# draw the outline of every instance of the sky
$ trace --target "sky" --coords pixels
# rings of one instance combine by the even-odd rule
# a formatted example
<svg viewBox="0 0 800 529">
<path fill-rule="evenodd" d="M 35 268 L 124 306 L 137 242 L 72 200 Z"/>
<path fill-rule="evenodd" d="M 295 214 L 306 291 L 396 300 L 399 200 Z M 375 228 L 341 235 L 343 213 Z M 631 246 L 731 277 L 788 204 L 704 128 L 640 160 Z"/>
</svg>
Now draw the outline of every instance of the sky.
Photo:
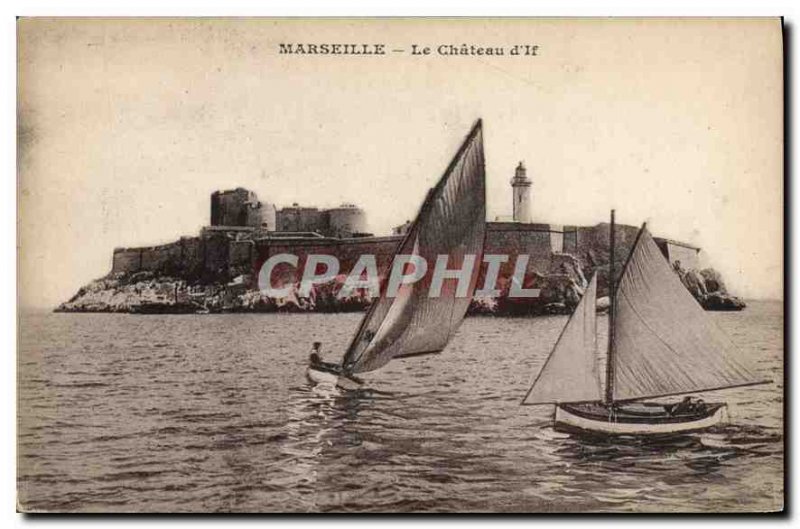
<svg viewBox="0 0 800 529">
<path fill-rule="evenodd" d="M 209 220 L 209 194 L 242 185 L 280 207 L 296 203 L 326 207 L 353 202 L 366 210 L 370 230 L 379 235 L 413 217 L 427 190 L 440 176 L 474 121 L 483 118 L 488 190 L 488 220 L 511 214 L 511 179 L 518 161 L 524 160 L 531 180 L 533 221 L 587 226 L 606 220 L 614 207 L 618 222 L 635 225 L 646 221 L 653 234 L 701 246 L 703 263 L 721 271 L 732 293 L 749 298 L 783 298 L 783 94 L 781 30 L 779 19 L 473 19 L 469 20 L 81 19 L 20 19 L 18 26 L 18 222 L 19 304 L 52 307 L 72 296 L 83 285 L 110 272 L 113 248 L 157 244 L 196 234 Z M 380 43 L 403 52 L 380 56 L 280 55 L 279 43 Z M 536 56 L 440 56 L 434 52 L 439 44 L 492 46 L 539 45 Z M 410 56 L 411 44 L 433 47 L 431 56 Z"/>
</svg>

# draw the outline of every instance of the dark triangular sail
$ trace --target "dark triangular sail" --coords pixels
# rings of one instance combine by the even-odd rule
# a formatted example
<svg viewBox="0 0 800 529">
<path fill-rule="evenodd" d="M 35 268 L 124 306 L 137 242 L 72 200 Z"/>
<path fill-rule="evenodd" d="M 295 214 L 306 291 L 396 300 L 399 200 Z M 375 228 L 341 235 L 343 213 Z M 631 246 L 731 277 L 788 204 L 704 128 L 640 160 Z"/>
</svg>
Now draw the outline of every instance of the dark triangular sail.
<svg viewBox="0 0 800 529">
<path fill-rule="evenodd" d="M 758 383 L 757 379 L 740 359 L 741 354 L 728 337 L 708 316 L 683 285 L 662 254 L 646 228 L 642 227 L 617 288 L 615 309 L 613 354 L 614 383 L 613 400 L 626 400 L 696 392 Z"/>
<path fill-rule="evenodd" d="M 387 297 L 385 287 L 365 316 L 342 362 L 347 372 L 356 373 L 378 369 L 395 357 L 440 351 L 444 348 L 462 321 L 474 292 L 482 259 L 485 230 L 485 174 L 482 129 L 480 119 L 473 128 L 437 185 L 429 192 L 416 219 L 408 231 L 394 258 L 393 265 L 400 255 L 419 255 L 428 262 L 428 274 L 419 282 L 401 286 L 397 297 Z M 448 255 L 448 269 L 459 269 L 469 260 L 474 260 L 467 297 L 457 297 L 455 281 L 445 281 L 439 297 L 428 297 L 433 269 L 439 255 Z"/>
<path fill-rule="evenodd" d="M 551 354 L 546 361 L 537 378 L 524 400 L 522 404 L 537 404 L 590 401 L 601 400 L 601 391 L 597 363 L 596 274 L 591 279 L 582 298 L 562 332 Z"/>
</svg>

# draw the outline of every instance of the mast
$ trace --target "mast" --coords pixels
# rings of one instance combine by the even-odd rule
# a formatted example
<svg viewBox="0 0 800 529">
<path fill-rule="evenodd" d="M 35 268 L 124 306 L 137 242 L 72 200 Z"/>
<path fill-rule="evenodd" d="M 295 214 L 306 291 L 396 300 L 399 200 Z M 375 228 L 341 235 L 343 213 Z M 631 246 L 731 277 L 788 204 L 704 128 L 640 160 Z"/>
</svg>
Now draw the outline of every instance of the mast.
<svg viewBox="0 0 800 529">
<path fill-rule="evenodd" d="M 608 343 L 606 367 L 605 388 L 605 397 L 604 402 L 607 404 L 613 404 L 614 366 L 615 332 L 616 292 L 615 275 L 615 210 L 611 209 L 609 255 L 609 273 L 608 278 L 610 307 L 609 308 L 608 337 Z"/>
</svg>

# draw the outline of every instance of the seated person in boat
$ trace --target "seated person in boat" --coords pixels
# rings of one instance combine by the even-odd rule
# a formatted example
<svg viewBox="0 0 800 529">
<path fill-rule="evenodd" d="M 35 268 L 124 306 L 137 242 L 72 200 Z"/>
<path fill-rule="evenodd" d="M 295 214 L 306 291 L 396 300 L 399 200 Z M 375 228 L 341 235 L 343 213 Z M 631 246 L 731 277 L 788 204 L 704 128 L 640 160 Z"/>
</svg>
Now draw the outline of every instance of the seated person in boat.
<svg viewBox="0 0 800 529">
<path fill-rule="evenodd" d="M 340 373 L 341 368 L 338 364 L 326 362 L 323 362 L 321 358 L 321 342 L 313 342 L 312 351 L 309 357 L 309 366 L 314 369 L 324 371 L 335 373 Z"/>
<path fill-rule="evenodd" d="M 687 396 L 680 402 L 666 407 L 668 412 L 672 415 L 687 414 L 701 412 L 705 410 L 705 404 L 702 399 L 692 400 L 693 397 Z"/>
</svg>

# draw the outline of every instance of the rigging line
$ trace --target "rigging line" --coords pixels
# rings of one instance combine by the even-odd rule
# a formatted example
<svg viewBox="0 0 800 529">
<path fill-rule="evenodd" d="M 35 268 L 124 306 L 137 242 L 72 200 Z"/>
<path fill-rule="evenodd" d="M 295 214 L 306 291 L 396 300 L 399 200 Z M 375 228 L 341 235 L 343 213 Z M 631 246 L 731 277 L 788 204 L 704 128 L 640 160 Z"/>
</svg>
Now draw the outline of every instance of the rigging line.
<svg viewBox="0 0 800 529">
<path fill-rule="evenodd" d="M 768 384 L 772 383 L 773 379 L 762 379 L 754 382 L 748 382 L 726 386 L 720 386 L 707 388 L 703 388 L 687 391 L 683 391 L 671 393 L 657 394 L 653 394 L 640 396 L 621 399 L 616 400 L 616 402 L 632 402 L 644 399 L 665 397 L 701 393 L 752 386 Z"/>
<path fill-rule="evenodd" d="M 527 403 L 523 402 L 519 405 L 529 406 L 550 405 L 554 405 L 558 406 L 562 404 L 595 404 L 598 402 L 596 398 L 592 400 L 566 401 L 561 401 L 555 400 L 543 402 Z"/>
</svg>

